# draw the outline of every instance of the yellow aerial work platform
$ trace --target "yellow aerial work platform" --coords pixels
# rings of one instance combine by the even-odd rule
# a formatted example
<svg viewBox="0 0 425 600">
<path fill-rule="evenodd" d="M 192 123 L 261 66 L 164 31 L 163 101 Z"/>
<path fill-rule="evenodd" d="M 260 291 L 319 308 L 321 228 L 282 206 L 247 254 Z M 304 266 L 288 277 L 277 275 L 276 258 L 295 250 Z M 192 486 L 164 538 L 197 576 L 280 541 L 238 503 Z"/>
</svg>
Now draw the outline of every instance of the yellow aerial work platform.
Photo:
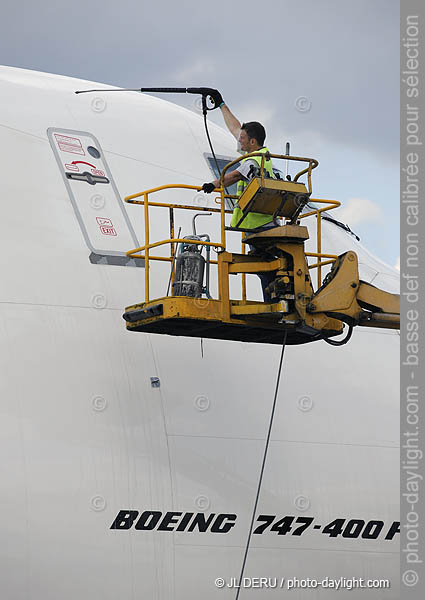
<svg viewBox="0 0 425 600">
<path fill-rule="evenodd" d="M 251 153 L 243 157 L 261 156 L 260 175 L 253 178 L 237 202 L 242 212 L 240 224 L 249 212 L 259 212 L 284 220 L 284 224 L 258 232 L 251 229 L 242 241 L 242 252 L 236 253 L 226 251 L 226 231 L 242 231 L 237 228 L 226 227 L 226 201 L 237 198 L 225 193 L 223 178 L 227 170 L 240 161 L 233 161 L 224 167 L 221 177 L 219 208 L 155 202 L 149 201 L 149 196 L 156 192 L 178 188 L 200 191 L 201 187 L 178 184 L 161 186 L 125 198 L 126 202 L 144 205 L 145 246 L 129 251 L 127 256 L 145 259 L 145 298 L 143 302 L 127 307 L 123 316 L 128 330 L 151 333 L 264 343 L 281 344 L 285 331 L 287 344 L 300 344 L 322 339 L 337 345 L 331 338 L 342 333 L 345 322 L 349 327 L 349 336 L 354 325 L 393 328 L 399 328 L 400 301 L 398 296 L 387 293 L 359 280 L 357 257 L 351 250 L 339 256 L 323 253 L 321 245 L 321 214 L 340 205 L 338 201 L 310 199 L 321 207 L 302 212 L 311 196 L 311 171 L 319 164 L 315 159 L 271 154 Z M 176 283 L 177 245 L 183 245 L 190 260 L 199 261 L 194 250 L 215 248 L 218 252 L 217 259 L 208 262 L 217 266 L 218 298 L 202 297 L 202 292 L 209 294 L 209 290 L 198 286 L 196 294 L 184 279 Z M 220 217 L 220 241 L 212 241 L 194 236 L 176 238 L 174 232 L 174 210 L 218 213 Z M 170 282 L 173 282 L 173 294 L 151 300 L 149 293 L 150 264 L 152 260 L 171 262 Z M 267 178 L 264 168 L 264 161 L 269 158 L 308 162 L 308 166 L 297 174 L 292 181 Z M 272 302 L 260 302 L 247 299 L 246 274 L 273 273 L 274 277 L 269 286 Z M 170 238 L 155 242 L 150 242 L 149 208 L 155 206 L 169 209 Z M 309 237 L 307 228 L 301 224 L 303 218 L 316 215 L 317 252 L 305 253 L 304 244 Z M 229 293 L 229 278 L 234 275 L 241 275 L 241 300 L 231 299 Z M 170 256 L 151 255 L 151 249 L 170 244 Z M 311 269 L 317 269 L 318 289 L 314 292 L 310 274 Z M 322 284 L 321 271 L 324 265 L 333 265 Z M 245 254 L 246 242 L 255 248 L 255 254 Z M 307 177 L 307 186 L 298 180 L 305 173 Z M 191 289 L 191 295 L 180 294 L 184 289 Z"/>
</svg>

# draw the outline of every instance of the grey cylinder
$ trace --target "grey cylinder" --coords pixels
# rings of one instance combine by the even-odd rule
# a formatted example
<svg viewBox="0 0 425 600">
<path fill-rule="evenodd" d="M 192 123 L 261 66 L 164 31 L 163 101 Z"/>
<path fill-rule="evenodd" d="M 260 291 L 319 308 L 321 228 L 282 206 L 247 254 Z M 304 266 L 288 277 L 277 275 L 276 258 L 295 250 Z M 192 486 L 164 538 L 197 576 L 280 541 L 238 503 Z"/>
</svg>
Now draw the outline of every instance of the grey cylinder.
<svg viewBox="0 0 425 600">
<path fill-rule="evenodd" d="M 173 284 L 172 296 L 179 296 L 200 297 L 202 293 L 204 274 L 205 260 L 201 254 L 196 250 L 186 249 L 183 253 L 179 254 L 176 260 L 175 280 Z"/>
</svg>

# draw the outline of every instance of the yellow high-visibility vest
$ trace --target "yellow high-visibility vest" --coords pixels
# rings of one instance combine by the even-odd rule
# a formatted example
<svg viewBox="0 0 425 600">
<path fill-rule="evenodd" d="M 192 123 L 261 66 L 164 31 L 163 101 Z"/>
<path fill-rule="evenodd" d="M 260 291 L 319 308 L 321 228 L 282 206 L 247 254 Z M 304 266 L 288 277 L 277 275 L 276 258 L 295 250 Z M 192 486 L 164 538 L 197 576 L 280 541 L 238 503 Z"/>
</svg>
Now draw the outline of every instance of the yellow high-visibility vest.
<svg viewBox="0 0 425 600">
<path fill-rule="evenodd" d="M 272 221 L 273 216 L 261 213 L 250 212 L 239 225 L 239 227 L 249 229 L 254 229 Z M 242 212 L 237 203 L 232 214 L 231 226 L 235 228 L 242 216 Z M 239 180 L 237 183 L 237 196 L 240 197 L 250 182 L 243 180 Z M 273 172 L 271 159 L 264 161 L 264 169 L 268 175 L 274 178 L 275 177 Z M 249 160 L 253 160 L 258 163 L 260 168 L 262 157 L 260 156 L 255 156 L 242 159 L 241 163 Z M 254 152 L 265 153 L 269 152 L 268 148 L 264 147 Z"/>
</svg>

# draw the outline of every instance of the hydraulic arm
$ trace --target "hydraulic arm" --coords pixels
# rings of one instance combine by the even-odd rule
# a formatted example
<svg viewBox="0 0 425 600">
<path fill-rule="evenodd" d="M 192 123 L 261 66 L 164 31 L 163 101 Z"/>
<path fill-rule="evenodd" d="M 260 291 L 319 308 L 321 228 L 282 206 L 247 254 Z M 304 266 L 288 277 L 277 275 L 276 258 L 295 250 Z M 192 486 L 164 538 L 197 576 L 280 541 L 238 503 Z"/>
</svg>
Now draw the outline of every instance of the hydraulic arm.
<svg viewBox="0 0 425 600">
<path fill-rule="evenodd" d="M 289 324 L 297 322 L 296 329 L 300 332 L 310 332 L 314 336 L 314 330 L 323 332 L 321 337 L 326 336 L 332 322 L 331 329 L 335 327 L 335 320 L 345 323 L 352 327 L 359 325 L 371 327 L 398 329 L 400 325 L 400 296 L 379 289 L 372 285 L 359 279 L 358 260 L 355 252 L 349 251 L 339 256 L 334 260 L 330 271 L 317 291 L 313 293 L 303 246 L 300 242 L 308 237 L 306 229 L 299 225 L 288 225 L 249 236 L 246 241 L 255 246 L 260 252 L 280 257 L 280 264 L 274 280 L 269 287 L 274 302 L 286 301 L 288 312 L 281 321 Z"/>
</svg>

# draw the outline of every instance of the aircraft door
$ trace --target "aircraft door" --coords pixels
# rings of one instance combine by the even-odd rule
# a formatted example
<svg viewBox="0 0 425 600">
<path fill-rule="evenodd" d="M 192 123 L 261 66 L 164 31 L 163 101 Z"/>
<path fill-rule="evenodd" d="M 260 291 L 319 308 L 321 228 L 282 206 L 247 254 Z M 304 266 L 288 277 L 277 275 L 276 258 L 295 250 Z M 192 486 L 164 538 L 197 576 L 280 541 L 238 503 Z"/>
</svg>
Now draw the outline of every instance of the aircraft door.
<svg viewBox="0 0 425 600">
<path fill-rule="evenodd" d="M 48 137 L 86 243 L 91 252 L 90 260 L 95 263 L 118 264 L 129 266 L 143 266 L 143 261 L 132 259 L 126 256 L 126 251 L 140 246 L 130 221 L 99 142 L 91 133 L 66 129 L 48 128 Z"/>
</svg>

